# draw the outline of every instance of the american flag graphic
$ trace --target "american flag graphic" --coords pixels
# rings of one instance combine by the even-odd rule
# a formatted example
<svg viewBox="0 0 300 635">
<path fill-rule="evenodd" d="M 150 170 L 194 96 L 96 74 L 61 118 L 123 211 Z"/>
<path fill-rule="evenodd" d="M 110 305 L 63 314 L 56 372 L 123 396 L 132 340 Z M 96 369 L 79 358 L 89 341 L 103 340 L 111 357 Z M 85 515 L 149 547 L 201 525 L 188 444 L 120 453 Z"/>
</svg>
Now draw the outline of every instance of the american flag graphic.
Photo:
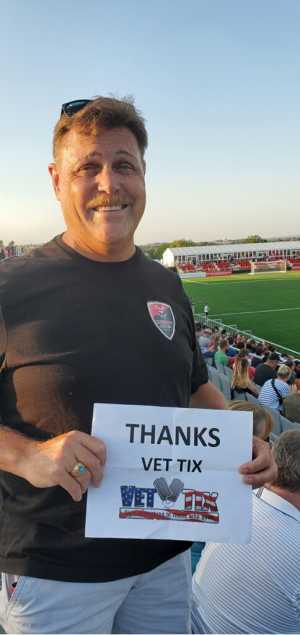
<svg viewBox="0 0 300 635">
<path fill-rule="evenodd" d="M 119 511 L 119 518 L 127 518 L 157 520 L 177 520 L 191 522 L 211 523 L 215 524 L 219 523 L 219 513 L 217 505 L 218 492 L 206 492 L 199 490 L 186 489 L 182 492 L 184 496 L 184 509 L 170 508 L 143 508 L 131 507 L 131 498 L 129 497 L 130 504 L 128 507 L 122 506 Z"/>
</svg>

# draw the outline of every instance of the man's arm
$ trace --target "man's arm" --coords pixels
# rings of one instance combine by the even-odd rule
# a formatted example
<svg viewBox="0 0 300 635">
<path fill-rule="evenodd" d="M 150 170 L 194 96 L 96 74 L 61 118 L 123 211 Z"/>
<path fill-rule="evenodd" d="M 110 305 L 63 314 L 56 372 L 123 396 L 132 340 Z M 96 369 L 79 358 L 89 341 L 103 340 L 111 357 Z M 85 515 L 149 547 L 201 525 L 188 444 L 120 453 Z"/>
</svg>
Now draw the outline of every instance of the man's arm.
<svg viewBox="0 0 300 635">
<path fill-rule="evenodd" d="M 222 393 L 216 388 L 212 382 L 208 381 L 207 383 L 200 385 L 196 392 L 191 395 L 190 407 L 195 408 L 220 409 L 227 410 L 227 403 Z"/>
<path fill-rule="evenodd" d="M 23 478 L 38 488 L 45 488 L 59 485 L 65 489 L 75 501 L 80 501 L 91 480 L 96 487 L 101 481 L 106 455 L 105 447 L 102 441 L 85 433 L 75 430 L 60 435 L 47 441 L 40 442 L 29 438 L 0 424 L 0 469 L 11 473 Z M 74 466 L 79 461 L 87 467 L 87 472 L 76 477 L 71 474 Z"/>
<path fill-rule="evenodd" d="M 277 474 L 277 467 L 273 458 L 269 444 L 255 436 L 253 439 L 253 460 L 239 467 L 239 471 L 243 476 L 244 482 L 255 487 L 259 487 L 275 479 Z M 196 392 L 192 394 L 190 404 L 191 408 L 223 409 L 227 410 L 227 403 L 223 395 L 211 382 L 200 385 Z"/>
</svg>

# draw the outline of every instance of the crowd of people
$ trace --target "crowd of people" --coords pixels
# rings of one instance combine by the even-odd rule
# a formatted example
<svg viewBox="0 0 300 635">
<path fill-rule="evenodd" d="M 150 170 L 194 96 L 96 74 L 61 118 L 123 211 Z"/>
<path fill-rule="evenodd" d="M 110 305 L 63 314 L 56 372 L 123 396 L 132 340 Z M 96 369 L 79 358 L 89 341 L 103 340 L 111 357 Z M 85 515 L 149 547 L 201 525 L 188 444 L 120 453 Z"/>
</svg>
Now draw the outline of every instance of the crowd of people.
<svg viewBox="0 0 300 635">
<path fill-rule="evenodd" d="M 279 353 L 270 345 L 238 333 L 229 333 L 223 328 L 208 328 L 206 324 L 196 324 L 198 343 L 206 362 L 230 378 L 232 400 L 228 402 L 228 408 L 235 411 L 251 411 L 253 415 L 253 434 L 269 442 L 273 426 L 272 410 L 278 411 L 291 421 L 299 423 L 299 429 L 289 430 L 279 435 L 271 445 L 278 468 L 278 478 L 253 492 L 253 518 L 251 542 L 247 546 L 195 543 L 192 548 L 193 586 L 192 633 L 300 633 L 300 552 L 299 548 L 300 540 L 300 360 Z M 248 394 L 257 399 L 247 401 Z"/>
<path fill-rule="evenodd" d="M 238 398 L 238 394 L 244 395 L 248 393 L 257 398 L 260 404 L 278 411 L 291 421 L 300 422 L 300 360 L 289 355 L 277 352 L 273 346 L 267 343 L 261 342 L 240 333 L 231 333 L 217 327 L 209 328 L 205 325 L 197 324 L 196 329 L 198 344 L 206 361 L 220 370 L 227 368 L 231 370 L 230 376 L 232 395 Z"/>
</svg>

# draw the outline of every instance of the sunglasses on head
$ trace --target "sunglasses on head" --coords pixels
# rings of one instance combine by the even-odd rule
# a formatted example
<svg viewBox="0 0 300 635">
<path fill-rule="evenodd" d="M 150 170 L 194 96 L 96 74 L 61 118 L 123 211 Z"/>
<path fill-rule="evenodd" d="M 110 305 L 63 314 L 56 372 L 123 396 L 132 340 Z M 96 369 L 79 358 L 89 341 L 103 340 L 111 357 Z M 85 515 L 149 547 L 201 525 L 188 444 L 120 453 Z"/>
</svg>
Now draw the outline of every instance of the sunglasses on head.
<svg viewBox="0 0 300 635">
<path fill-rule="evenodd" d="M 76 113 L 82 109 L 92 100 L 88 99 L 77 99 L 79 100 L 75 100 L 64 103 L 61 108 L 61 116 L 64 115 L 71 117 L 72 116 Z"/>
</svg>

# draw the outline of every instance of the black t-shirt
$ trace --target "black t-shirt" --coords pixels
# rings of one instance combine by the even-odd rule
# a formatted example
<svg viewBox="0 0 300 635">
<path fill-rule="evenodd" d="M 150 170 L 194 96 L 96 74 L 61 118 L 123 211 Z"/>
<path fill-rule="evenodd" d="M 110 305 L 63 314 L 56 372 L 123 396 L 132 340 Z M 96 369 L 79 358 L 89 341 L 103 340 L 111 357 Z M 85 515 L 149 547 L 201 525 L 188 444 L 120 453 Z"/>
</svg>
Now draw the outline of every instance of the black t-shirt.
<svg viewBox="0 0 300 635">
<path fill-rule="evenodd" d="M 0 354 L 5 353 L 4 367 L 0 377 L 0 414 L 4 424 L 33 438 L 45 440 L 73 429 L 90 433 L 94 403 L 111 403 L 187 407 L 191 393 L 208 380 L 206 366 L 196 345 L 192 312 L 178 276 L 145 257 L 139 248 L 129 260 L 119 263 L 98 263 L 83 257 L 63 243 L 60 237 L 24 257 L 11 259 L 0 264 Z M 84 539 L 85 496 L 81 503 L 75 503 L 62 487 L 38 489 L 23 479 L 0 470 L 0 570 L 20 575 L 72 581 L 106 581 L 138 574 L 149 570 L 188 548 L 190 544 L 182 541 Z M 150 302 L 165 303 L 171 307 L 175 321 L 175 332 L 167 337 L 156 325 L 146 304 Z"/>
<path fill-rule="evenodd" d="M 272 368 L 264 363 L 260 363 L 256 368 L 256 369 L 254 377 L 254 383 L 260 386 L 264 386 L 262 385 L 268 380 L 276 377 L 276 371 Z"/>
</svg>

